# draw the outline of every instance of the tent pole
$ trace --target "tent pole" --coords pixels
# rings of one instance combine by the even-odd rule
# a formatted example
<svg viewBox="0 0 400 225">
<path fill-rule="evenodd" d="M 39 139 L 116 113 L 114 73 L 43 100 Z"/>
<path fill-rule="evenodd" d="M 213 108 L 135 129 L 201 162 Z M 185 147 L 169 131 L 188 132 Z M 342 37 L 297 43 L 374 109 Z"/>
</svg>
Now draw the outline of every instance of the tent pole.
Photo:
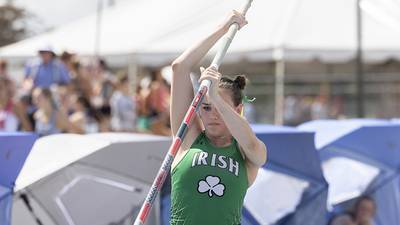
<svg viewBox="0 0 400 225">
<path fill-rule="evenodd" d="M 101 33 L 102 17 L 103 5 L 102 1 L 104 0 L 98 0 L 97 3 L 96 21 L 95 34 L 94 50 L 94 54 L 96 58 L 99 58 L 100 54 L 100 39 Z"/>
<path fill-rule="evenodd" d="M 357 0 L 356 3 L 356 9 L 357 31 L 357 36 L 356 34 L 357 42 L 356 67 L 356 75 L 357 97 L 357 117 L 362 118 L 365 116 L 364 107 L 364 101 L 365 103 L 364 94 L 364 84 L 363 57 L 363 29 L 361 5 L 361 0 Z"/>
<path fill-rule="evenodd" d="M 275 125 L 283 125 L 284 120 L 283 122 L 284 94 L 284 89 L 285 69 L 285 63 L 284 59 L 280 53 L 280 56 L 275 59 L 275 110 L 274 121 Z"/>
<path fill-rule="evenodd" d="M 138 75 L 139 70 L 137 61 L 135 56 L 133 53 L 128 55 L 128 76 L 130 84 L 131 89 L 134 94 L 136 93 L 136 90 L 138 82 Z"/>
</svg>

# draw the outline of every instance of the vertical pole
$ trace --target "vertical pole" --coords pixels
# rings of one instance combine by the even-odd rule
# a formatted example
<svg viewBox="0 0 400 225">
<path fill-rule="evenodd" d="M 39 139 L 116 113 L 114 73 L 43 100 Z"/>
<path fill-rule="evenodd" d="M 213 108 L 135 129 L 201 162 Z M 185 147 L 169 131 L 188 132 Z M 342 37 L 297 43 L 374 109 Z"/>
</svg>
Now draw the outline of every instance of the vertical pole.
<svg viewBox="0 0 400 225">
<path fill-rule="evenodd" d="M 277 61 L 276 60 L 275 77 L 275 117 L 274 121 L 275 125 L 282 125 L 284 121 L 283 122 L 284 100 L 284 85 L 285 67 L 285 63 L 282 59 Z"/>
<path fill-rule="evenodd" d="M 103 8 L 103 4 L 102 0 L 98 0 L 97 3 L 96 23 L 95 32 L 95 39 L 94 54 L 96 58 L 99 58 L 100 54 L 100 50 L 101 34 L 102 15 Z"/>
<path fill-rule="evenodd" d="M 128 77 L 130 82 L 130 86 L 132 91 L 132 93 L 136 94 L 136 89 L 138 82 L 138 76 L 139 70 L 137 62 L 134 54 L 130 54 L 128 57 Z"/>
<path fill-rule="evenodd" d="M 356 75 L 357 97 L 357 117 L 361 118 L 365 116 L 364 107 L 364 81 L 363 60 L 363 29 L 361 5 L 361 0 L 357 0 L 356 3 L 357 29 L 357 44 L 356 65 Z"/>
</svg>

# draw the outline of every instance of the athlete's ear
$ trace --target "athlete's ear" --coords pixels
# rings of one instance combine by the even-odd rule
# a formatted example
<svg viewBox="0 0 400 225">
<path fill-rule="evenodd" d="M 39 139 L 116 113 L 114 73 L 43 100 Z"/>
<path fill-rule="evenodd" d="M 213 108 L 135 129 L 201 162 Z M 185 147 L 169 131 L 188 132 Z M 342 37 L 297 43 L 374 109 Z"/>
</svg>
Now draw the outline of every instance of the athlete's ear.
<svg viewBox="0 0 400 225">
<path fill-rule="evenodd" d="M 235 111 L 239 114 L 243 116 L 245 116 L 243 114 L 244 106 L 241 102 L 239 105 L 235 107 Z"/>
</svg>

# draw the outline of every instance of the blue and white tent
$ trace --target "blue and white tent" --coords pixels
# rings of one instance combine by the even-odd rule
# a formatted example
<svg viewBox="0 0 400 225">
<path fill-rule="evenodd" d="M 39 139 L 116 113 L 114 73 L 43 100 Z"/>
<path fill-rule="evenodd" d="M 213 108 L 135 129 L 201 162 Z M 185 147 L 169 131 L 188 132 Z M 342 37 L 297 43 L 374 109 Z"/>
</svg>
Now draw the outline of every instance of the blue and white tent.
<svg viewBox="0 0 400 225">
<path fill-rule="evenodd" d="M 375 225 L 396 225 L 400 224 L 400 143 L 400 124 L 396 124 L 383 120 L 352 119 L 354 120 L 336 121 L 331 120 L 313 121 L 299 126 L 299 130 L 316 131 L 316 146 L 320 151 L 323 170 L 330 187 L 329 191 L 328 204 L 336 210 L 344 208 L 345 203 L 363 194 L 370 195 L 375 199 L 377 206 L 377 210 L 375 220 Z"/>
<path fill-rule="evenodd" d="M 259 172 L 258 176 L 255 182 L 248 190 L 245 200 L 245 208 L 243 214 L 243 224 L 259 225 L 319 225 L 326 224 L 326 210 L 328 186 L 323 176 L 319 157 L 314 145 L 314 133 L 302 131 L 293 128 L 264 125 L 254 125 L 253 129 L 258 137 L 266 144 L 268 151 L 268 161 Z"/>
<path fill-rule="evenodd" d="M 37 137 L 33 134 L 27 133 L 0 133 L 0 225 L 9 225 L 11 222 L 12 195 L 16 179 Z"/>
</svg>

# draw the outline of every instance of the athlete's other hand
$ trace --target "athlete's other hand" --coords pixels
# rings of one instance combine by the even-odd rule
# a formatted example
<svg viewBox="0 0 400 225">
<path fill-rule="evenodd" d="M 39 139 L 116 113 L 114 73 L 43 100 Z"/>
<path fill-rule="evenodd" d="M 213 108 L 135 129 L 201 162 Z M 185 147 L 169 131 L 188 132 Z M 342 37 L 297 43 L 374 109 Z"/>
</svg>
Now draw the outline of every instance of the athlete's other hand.
<svg viewBox="0 0 400 225">
<path fill-rule="evenodd" d="M 239 26 L 239 30 L 247 24 L 248 24 L 248 22 L 243 14 L 235 10 L 232 11 L 232 12 L 228 14 L 224 21 L 221 25 L 221 26 L 224 30 L 226 32 L 228 31 L 230 26 L 235 23 L 237 23 Z"/>
<path fill-rule="evenodd" d="M 208 96 L 212 99 L 213 99 L 219 95 L 218 90 L 219 92 L 219 83 L 222 75 L 213 67 L 211 66 L 206 69 L 205 70 L 202 66 L 200 69 L 201 71 L 201 76 L 199 80 L 200 84 L 203 80 L 210 80 L 211 82 L 210 88 L 208 91 Z"/>
</svg>

